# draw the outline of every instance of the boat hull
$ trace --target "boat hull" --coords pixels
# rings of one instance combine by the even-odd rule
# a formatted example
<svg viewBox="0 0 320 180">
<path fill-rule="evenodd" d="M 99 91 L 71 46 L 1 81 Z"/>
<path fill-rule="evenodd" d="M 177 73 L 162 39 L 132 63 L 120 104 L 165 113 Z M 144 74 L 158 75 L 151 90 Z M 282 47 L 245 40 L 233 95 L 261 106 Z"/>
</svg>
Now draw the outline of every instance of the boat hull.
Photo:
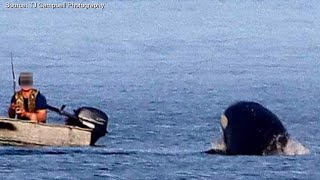
<svg viewBox="0 0 320 180">
<path fill-rule="evenodd" d="M 76 126 L 59 125 L 51 124 L 35 123 L 27 121 L 5 118 L 0 118 L 0 144 L 5 145 L 28 145 L 51 146 L 83 146 L 94 145 L 91 143 L 92 139 L 92 130 L 84 128 L 74 127 Z"/>
</svg>

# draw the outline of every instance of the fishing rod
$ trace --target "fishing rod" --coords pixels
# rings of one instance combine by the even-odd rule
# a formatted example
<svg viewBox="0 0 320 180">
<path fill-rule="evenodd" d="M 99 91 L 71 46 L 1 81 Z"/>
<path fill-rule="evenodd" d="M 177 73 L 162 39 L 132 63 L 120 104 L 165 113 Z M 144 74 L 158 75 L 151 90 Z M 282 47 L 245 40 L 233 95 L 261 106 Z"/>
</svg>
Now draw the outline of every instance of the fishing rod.
<svg viewBox="0 0 320 180">
<path fill-rule="evenodd" d="M 11 67 L 12 71 L 13 83 L 13 91 L 15 94 L 16 88 L 16 79 L 14 69 L 13 58 L 13 54 L 11 51 Z"/>
</svg>

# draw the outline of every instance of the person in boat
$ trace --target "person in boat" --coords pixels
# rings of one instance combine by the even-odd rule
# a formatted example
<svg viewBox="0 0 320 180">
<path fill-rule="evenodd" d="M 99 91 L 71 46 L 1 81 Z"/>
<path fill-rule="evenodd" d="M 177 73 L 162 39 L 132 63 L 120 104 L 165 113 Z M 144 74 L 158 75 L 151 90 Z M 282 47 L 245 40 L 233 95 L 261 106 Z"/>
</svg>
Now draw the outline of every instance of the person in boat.
<svg viewBox="0 0 320 180">
<path fill-rule="evenodd" d="M 17 116 L 18 119 L 27 120 L 32 120 L 30 121 L 35 122 L 40 123 L 38 122 L 44 123 L 46 122 L 47 114 L 47 109 L 46 111 L 47 104 L 46 97 L 40 93 L 40 91 L 33 88 L 33 74 L 29 72 L 21 72 L 19 78 L 19 85 L 21 89 L 21 90 L 17 91 L 12 97 L 10 106 L 8 110 L 8 114 L 10 118 L 14 118 Z"/>
</svg>

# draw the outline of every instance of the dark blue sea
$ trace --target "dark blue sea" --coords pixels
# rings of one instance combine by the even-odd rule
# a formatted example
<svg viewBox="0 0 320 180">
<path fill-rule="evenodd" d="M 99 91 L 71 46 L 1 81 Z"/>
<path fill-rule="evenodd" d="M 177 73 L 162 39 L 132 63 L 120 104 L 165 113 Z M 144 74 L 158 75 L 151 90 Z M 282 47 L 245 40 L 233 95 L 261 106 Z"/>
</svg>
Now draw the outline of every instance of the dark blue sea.
<svg viewBox="0 0 320 180">
<path fill-rule="evenodd" d="M 95 147 L 18 147 L 4 146 L 0 147 L 0 179 L 208 179 L 320 179 L 320 134 L 319 130 L 320 92 L 320 2 L 316 0 L 303 1 L 293 0 L 214 0 L 126 0 L 94 1 L 74 0 L 78 3 L 105 3 L 105 9 L 94 9 L 6 8 L 6 3 L 29 3 L 29 1 L 14 1 L 6 0 L 0 2 L 0 115 L 5 116 L 12 94 L 12 81 L 10 57 L 12 51 L 16 75 L 22 71 L 33 71 L 35 86 L 46 96 L 49 104 L 56 106 L 67 105 L 67 112 L 82 106 L 93 106 L 106 112 L 109 116 L 109 134 L 98 141 Z M 240 100 L 258 101 L 279 116 L 292 138 L 309 149 L 310 153 L 302 155 L 249 156 L 226 156 L 204 154 L 221 136 L 219 117 L 229 105 Z M 64 123 L 64 118 L 50 111 L 47 123 Z M 38 3 L 65 3 L 60 0 L 50 1 L 39 0 Z"/>
</svg>

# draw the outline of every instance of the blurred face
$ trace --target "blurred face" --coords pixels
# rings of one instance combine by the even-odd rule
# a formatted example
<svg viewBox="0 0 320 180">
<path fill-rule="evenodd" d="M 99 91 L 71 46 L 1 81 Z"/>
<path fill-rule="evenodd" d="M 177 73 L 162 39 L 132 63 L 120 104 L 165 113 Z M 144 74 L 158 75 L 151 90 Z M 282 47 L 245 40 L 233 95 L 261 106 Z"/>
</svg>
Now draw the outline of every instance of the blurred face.
<svg viewBox="0 0 320 180">
<path fill-rule="evenodd" d="M 28 91 L 32 89 L 33 88 L 32 85 L 21 85 L 20 88 L 24 91 Z"/>
<path fill-rule="evenodd" d="M 33 81 L 28 79 L 26 80 L 21 80 L 20 82 L 20 86 L 23 91 L 27 91 L 32 89 L 33 87 Z"/>
</svg>

